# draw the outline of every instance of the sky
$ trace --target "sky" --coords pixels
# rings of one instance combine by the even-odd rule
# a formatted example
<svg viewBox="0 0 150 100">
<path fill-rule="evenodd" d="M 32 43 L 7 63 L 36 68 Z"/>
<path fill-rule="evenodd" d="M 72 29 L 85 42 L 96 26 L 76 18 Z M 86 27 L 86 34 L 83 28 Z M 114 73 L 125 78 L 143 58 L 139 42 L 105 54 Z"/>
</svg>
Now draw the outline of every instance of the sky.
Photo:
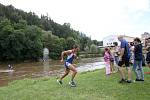
<svg viewBox="0 0 150 100">
<path fill-rule="evenodd" d="M 60 24 L 66 23 L 70 23 L 72 28 L 83 33 L 84 33 L 92 39 L 95 39 L 99 41 L 103 39 L 105 37 L 111 35 L 125 35 L 130 36 L 139 37 L 145 32 L 150 32 L 150 0 L 0 0 L 0 4 L 1 3 L 5 5 L 13 5 L 16 9 L 21 9 L 27 12 L 34 12 L 38 15 L 40 16 L 42 14 L 47 15 L 47 13 L 50 17 L 52 19 L 56 22 Z"/>
</svg>

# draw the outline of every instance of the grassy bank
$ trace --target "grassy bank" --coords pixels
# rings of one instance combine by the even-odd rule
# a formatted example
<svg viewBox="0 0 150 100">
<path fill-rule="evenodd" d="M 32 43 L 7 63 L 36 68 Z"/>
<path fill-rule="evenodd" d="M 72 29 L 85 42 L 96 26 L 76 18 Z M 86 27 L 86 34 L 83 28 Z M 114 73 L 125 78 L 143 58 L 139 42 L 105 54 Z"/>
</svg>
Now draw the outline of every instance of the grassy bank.
<svg viewBox="0 0 150 100">
<path fill-rule="evenodd" d="M 104 70 L 97 70 L 97 71 L 78 74 L 76 78 L 77 84 L 78 82 L 77 87 L 70 87 L 68 84 L 70 77 L 68 77 L 62 82 L 64 82 L 62 86 L 56 83 L 56 79 L 55 77 L 51 77 L 36 79 L 26 79 L 18 81 L 15 81 L 9 84 L 8 86 L 4 87 L 0 87 L 0 100 L 149 100 L 150 98 L 150 75 L 145 75 L 145 82 L 137 82 L 129 84 L 120 84 L 118 83 L 119 77 L 118 73 L 114 74 L 109 77 L 105 77 Z M 146 68 L 144 70 L 148 71 L 150 69 Z"/>
</svg>

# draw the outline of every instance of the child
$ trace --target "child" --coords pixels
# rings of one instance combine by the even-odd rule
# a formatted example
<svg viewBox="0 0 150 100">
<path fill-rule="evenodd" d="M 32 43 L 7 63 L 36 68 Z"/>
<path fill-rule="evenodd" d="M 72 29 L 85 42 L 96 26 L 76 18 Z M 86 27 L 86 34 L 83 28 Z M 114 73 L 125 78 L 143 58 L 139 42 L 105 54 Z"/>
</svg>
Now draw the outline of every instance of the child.
<svg viewBox="0 0 150 100">
<path fill-rule="evenodd" d="M 104 59 L 106 67 L 105 66 L 106 70 L 106 75 L 110 75 L 111 74 L 110 65 L 110 52 L 108 48 L 105 48 L 104 55 Z"/>
</svg>

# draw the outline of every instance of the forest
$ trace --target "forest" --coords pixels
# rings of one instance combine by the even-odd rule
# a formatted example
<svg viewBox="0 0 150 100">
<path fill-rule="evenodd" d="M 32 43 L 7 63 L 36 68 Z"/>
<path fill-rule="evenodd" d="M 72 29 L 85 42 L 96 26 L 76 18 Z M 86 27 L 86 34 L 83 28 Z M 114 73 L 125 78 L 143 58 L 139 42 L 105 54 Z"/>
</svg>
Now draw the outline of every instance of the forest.
<svg viewBox="0 0 150 100">
<path fill-rule="evenodd" d="M 101 41 L 93 40 L 84 33 L 76 30 L 72 29 L 70 23 L 65 23 L 62 25 L 58 23 L 53 20 L 48 16 L 43 15 L 39 16 L 37 15 L 33 12 L 26 12 L 22 10 L 16 8 L 11 5 L 6 6 L 2 4 L 0 4 L 0 61 L 16 61 L 33 60 L 37 60 L 41 58 L 42 58 L 43 48 L 46 47 L 49 49 L 50 53 L 49 55 L 51 59 L 59 59 L 60 55 L 63 50 L 71 49 L 74 44 L 76 44 L 80 46 L 80 51 L 84 52 L 93 53 L 98 53 L 98 48 L 97 46 L 102 44 L 102 42 Z"/>
</svg>

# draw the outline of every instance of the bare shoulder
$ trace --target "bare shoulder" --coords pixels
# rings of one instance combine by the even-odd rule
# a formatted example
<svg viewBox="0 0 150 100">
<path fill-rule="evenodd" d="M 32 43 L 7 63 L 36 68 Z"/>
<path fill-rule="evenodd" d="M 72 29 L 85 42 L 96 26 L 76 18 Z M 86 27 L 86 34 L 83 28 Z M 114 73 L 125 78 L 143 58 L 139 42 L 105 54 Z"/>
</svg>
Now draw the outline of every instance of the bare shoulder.
<svg viewBox="0 0 150 100">
<path fill-rule="evenodd" d="M 68 50 L 63 52 L 66 54 L 71 54 L 72 52 L 72 50 Z"/>
</svg>

